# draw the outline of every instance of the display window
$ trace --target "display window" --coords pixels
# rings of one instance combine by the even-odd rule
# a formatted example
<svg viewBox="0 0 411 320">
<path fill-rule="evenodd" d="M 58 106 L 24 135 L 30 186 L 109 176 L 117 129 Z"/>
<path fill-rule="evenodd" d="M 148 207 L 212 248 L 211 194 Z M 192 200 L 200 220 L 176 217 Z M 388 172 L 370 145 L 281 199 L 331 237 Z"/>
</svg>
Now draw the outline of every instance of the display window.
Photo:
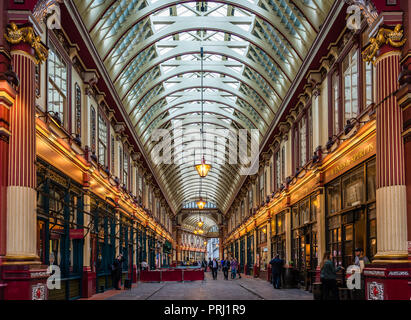
<svg viewBox="0 0 411 320">
<path fill-rule="evenodd" d="M 354 263 L 355 248 L 363 248 L 366 256 L 371 260 L 376 253 L 376 231 L 375 192 L 376 164 L 375 157 L 351 170 L 333 181 L 326 186 L 326 196 L 327 210 L 326 214 L 327 242 L 327 249 L 331 252 L 333 260 L 336 266 L 341 266 L 345 268 Z"/>
</svg>

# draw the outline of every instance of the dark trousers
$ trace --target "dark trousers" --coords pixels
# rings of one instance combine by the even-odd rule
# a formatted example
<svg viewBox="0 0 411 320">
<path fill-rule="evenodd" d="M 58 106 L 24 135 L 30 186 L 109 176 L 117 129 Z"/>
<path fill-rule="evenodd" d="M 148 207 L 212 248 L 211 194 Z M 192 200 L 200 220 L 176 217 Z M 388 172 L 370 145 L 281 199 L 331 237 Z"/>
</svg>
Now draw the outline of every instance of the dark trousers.
<svg viewBox="0 0 411 320">
<path fill-rule="evenodd" d="M 274 288 L 279 289 L 281 285 L 281 274 L 279 273 L 272 273 L 272 281 Z"/>
<path fill-rule="evenodd" d="M 112 272 L 112 280 L 113 286 L 115 289 L 119 289 L 119 287 L 120 275 L 116 272 Z"/>
<path fill-rule="evenodd" d="M 215 268 L 212 268 L 212 273 L 214 281 L 216 278 L 217 280 L 217 270 L 219 269 Z"/>
<path fill-rule="evenodd" d="M 335 279 L 327 279 L 321 278 L 322 288 L 322 296 L 323 300 L 339 300 L 338 293 L 337 283 Z"/>
<path fill-rule="evenodd" d="M 228 280 L 228 269 L 227 268 L 223 268 L 224 279 Z"/>
</svg>

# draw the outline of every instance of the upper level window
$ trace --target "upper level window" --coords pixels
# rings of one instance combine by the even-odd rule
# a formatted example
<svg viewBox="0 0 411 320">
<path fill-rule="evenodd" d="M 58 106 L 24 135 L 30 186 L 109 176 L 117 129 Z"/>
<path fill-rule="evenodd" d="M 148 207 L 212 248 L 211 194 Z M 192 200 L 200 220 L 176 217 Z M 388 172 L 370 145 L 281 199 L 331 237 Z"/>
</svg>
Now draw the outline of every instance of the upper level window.
<svg viewBox="0 0 411 320">
<path fill-rule="evenodd" d="M 79 137 L 81 137 L 81 117 L 82 113 L 81 106 L 81 98 L 82 100 L 81 93 L 81 89 L 77 82 L 75 85 L 75 134 Z"/>
<path fill-rule="evenodd" d="M 263 172 L 260 176 L 259 180 L 260 184 L 259 182 L 260 192 L 260 202 L 263 202 L 265 200 L 264 187 L 265 182 L 264 179 L 264 174 Z"/>
<path fill-rule="evenodd" d="M 278 150 L 275 154 L 274 158 L 275 164 L 275 186 L 274 190 L 278 190 L 280 188 L 281 180 L 281 168 L 280 157 L 280 153 Z"/>
<path fill-rule="evenodd" d="M 54 116 L 58 117 L 62 124 L 65 124 L 65 111 L 67 107 L 67 67 L 61 56 L 57 52 L 57 51 L 51 43 L 50 44 L 48 62 L 48 96 L 47 111 L 52 112 Z"/>
<path fill-rule="evenodd" d="M 373 103 L 374 103 L 374 88 L 373 84 L 374 80 L 374 65 L 371 63 L 364 62 L 365 66 L 364 67 L 364 75 L 365 81 L 364 85 L 365 95 L 365 108 Z"/>
<path fill-rule="evenodd" d="M 285 180 L 285 156 L 286 158 L 285 151 L 285 146 L 282 147 L 281 156 L 281 182 L 284 178 Z"/>
<path fill-rule="evenodd" d="M 359 109 L 358 104 L 358 50 L 356 45 L 350 52 L 344 60 L 342 64 L 342 69 L 344 81 L 343 80 L 344 103 L 344 125 L 348 119 L 355 118 L 358 114 Z"/>
<path fill-rule="evenodd" d="M 251 186 L 250 189 L 248 191 L 248 206 L 249 210 L 253 208 L 253 191 Z"/>
<path fill-rule="evenodd" d="M 337 71 L 333 73 L 332 78 L 332 100 L 333 104 L 332 113 L 332 118 L 333 134 L 337 135 L 340 131 L 339 112 L 339 78 L 338 73 Z"/>
<path fill-rule="evenodd" d="M 244 219 L 245 215 L 245 209 L 244 200 L 242 200 L 241 203 L 241 220 Z"/>
<path fill-rule="evenodd" d="M 114 137 L 115 136 L 111 135 L 111 171 L 114 172 L 114 167 L 115 151 L 115 142 Z"/>
<path fill-rule="evenodd" d="M 101 114 L 99 114 L 98 133 L 98 159 L 99 163 L 105 167 L 107 164 L 107 125 L 105 120 Z"/>
<path fill-rule="evenodd" d="M 129 169 L 129 163 L 128 154 L 125 152 L 124 151 L 123 162 L 124 162 L 123 167 L 123 183 L 124 183 L 126 187 L 128 187 L 128 183 Z"/>
<path fill-rule="evenodd" d="M 307 160 L 307 133 L 306 118 L 305 116 L 300 120 L 299 125 L 299 149 L 300 153 L 299 162 L 299 167 L 303 167 Z"/>
<path fill-rule="evenodd" d="M 96 111 L 94 107 L 92 105 L 91 107 L 90 121 L 91 123 L 91 150 L 94 155 L 96 152 Z"/>
</svg>

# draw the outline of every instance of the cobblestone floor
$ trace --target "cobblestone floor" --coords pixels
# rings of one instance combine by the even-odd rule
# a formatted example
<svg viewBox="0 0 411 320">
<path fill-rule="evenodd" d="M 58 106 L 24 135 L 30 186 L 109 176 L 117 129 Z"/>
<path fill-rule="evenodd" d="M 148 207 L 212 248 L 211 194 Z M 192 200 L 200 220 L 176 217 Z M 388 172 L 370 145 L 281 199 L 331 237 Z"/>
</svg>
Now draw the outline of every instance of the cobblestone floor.
<svg viewBox="0 0 411 320">
<path fill-rule="evenodd" d="M 207 272 L 204 281 L 145 283 L 140 282 L 130 290 L 124 290 L 112 296 L 101 297 L 102 299 L 115 300 L 313 300 L 313 294 L 300 289 L 274 289 L 270 283 L 264 280 L 247 277 L 243 277 L 242 279 L 224 280 L 222 272 L 219 272 L 217 280 L 213 280 L 210 272 Z"/>
</svg>

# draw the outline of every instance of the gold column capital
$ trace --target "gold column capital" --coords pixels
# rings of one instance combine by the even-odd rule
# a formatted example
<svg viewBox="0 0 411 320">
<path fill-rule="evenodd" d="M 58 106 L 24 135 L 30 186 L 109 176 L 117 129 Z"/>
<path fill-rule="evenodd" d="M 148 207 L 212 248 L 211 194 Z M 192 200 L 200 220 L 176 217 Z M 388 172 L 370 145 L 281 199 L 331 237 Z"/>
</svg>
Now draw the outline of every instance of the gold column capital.
<svg viewBox="0 0 411 320">
<path fill-rule="evenodd" d="M 14 45 L 19 44 L 22 42 L 29 44 L 34 49 L 36 57 L 36 63 L 41 63 L 47 60 L 48 56 L 48 50 L 41 42 L 41 38 L 35 34 L 33 27 L 29 26 L 24 26 L 19 28 L 14 22 L 11 22 L 9 26 L 6 29 L 4 36 L 7 42 Z"/>
<path fill-rule="evenodd" d="M 404 45 L 407 40 L 405 37 L 403 40 L 403 29 L 401 24 L 398 24 L 392 29 L 385 27 L 380 27 L 375 37 L 370 37 L 370 42 L 367 46 L 362 52 L 363 60 L 367 62 L 373 62 L 374 64 L 376 58 L 379 54 L 379 50 L 385 45 L 387 45 L 393 48 L 400 48 Z"/>
</svg>

